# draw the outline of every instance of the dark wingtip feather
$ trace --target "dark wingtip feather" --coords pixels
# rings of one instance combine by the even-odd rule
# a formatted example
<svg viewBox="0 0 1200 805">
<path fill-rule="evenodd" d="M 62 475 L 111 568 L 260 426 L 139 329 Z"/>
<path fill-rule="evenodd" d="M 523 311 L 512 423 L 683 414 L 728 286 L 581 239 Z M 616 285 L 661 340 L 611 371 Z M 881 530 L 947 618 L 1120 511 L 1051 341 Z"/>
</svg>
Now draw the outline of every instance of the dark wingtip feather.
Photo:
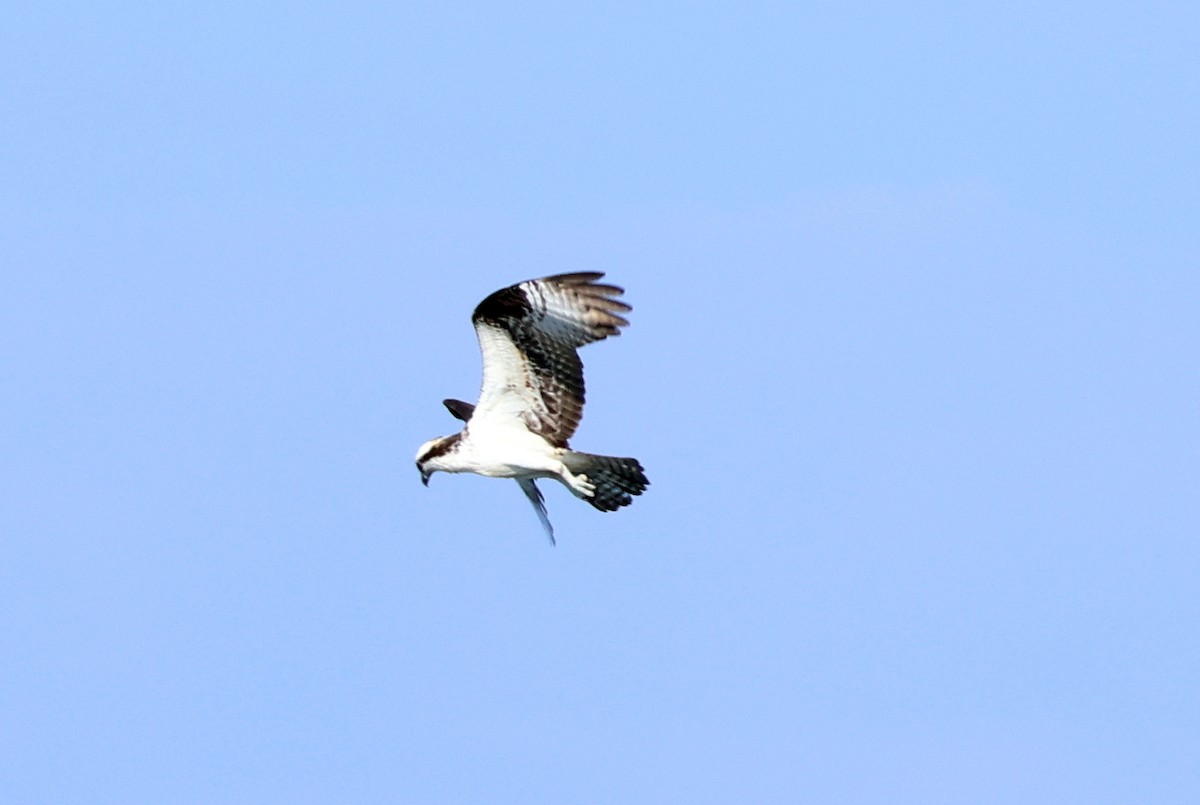
<svg viewBox="0 0 1200 805">
<path fill-rule="evenodd" d="M 469 421 L 475 409 L 475 405 L 460 400 L 452 399 L 444 399 L 443 404 L 456 419 L 465 422 Z"/>
</svg>

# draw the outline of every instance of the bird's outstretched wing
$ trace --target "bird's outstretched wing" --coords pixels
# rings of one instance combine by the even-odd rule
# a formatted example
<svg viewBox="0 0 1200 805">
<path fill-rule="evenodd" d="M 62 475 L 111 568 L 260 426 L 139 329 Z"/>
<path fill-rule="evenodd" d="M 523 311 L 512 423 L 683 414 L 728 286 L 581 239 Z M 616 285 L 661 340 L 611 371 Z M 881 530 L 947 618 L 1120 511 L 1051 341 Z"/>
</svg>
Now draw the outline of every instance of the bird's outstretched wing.
<svg viewBox="0 0 1200 805">
<path fill-rule="evenodd" d="M 632 308 L 617 298 L 624 292 L 620 287 L 598 283 L 603 273 L 587 272 L 552 276 L 520 283 L 491 294 L 476 307 L 472 319 L 480 344 L 483 363 L 483 382 L 480 396 L 471 421 L 496 425 L 522 425 L 557 446 L 565 446 L 581 420 L 585 396 L 583 368 L 576 350 L 581 346 L 616 334 L 629 323 L 622 315 Z"/>
</svg>

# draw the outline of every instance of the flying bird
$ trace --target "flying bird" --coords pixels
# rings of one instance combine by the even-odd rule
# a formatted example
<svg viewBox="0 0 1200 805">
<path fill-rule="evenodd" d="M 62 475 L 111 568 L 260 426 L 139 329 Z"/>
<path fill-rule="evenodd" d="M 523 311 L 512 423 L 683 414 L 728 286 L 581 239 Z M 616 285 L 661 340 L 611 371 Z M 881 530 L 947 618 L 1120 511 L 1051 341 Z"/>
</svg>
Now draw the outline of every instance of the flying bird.
<svg viewBox="0 0 1200 805">
<path fill-rule="evenodd" d="M 619 299 L 624 289 L 600 283 L 603 273 L 585 272 L 556 275 L 522 282 L 490 294 L 474 310 L 472 319 L 482 354 L 483 376 L 480 397 L 475 405 L 452 398 L 442 401 L 452 415 L 466 423 L 461 432 L 428 441 L 418 449 L 415 462 L 425 486 L 436 471 L 515 479 L 532 504 L 552 544 L 556 541 L 536 479 L 555 478 L 576 496 L 602 511 L 613 511 L 628 504 L 649 485 L 641 464 L 635 458 L 620 458 L 573 451 L 568 444 L 581 419 L 585 396 L 583 369 L 577 348 L 619 334 L 632 307 Z"/>
</svg>

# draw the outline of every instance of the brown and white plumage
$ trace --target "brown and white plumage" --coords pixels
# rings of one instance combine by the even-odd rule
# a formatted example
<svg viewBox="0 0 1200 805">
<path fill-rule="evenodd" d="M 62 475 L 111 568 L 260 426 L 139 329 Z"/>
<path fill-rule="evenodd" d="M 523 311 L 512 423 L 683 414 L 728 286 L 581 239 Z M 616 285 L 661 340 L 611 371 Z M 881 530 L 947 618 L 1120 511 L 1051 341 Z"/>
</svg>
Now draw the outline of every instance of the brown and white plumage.
<svg viewBox="0 0 1200 805">
<path fill-rule="evenodd" d="M 516 478 L 538 513 L 553 543 L 553 534 L 535 478 L 553 477 L 600 510 L 611 511 L 629 503 L 649 485 L 637 459 L 605 457 L 571 451 L 567 444 L 580 422 L 585 399 L 583 368 L 576 349 L 620 332 L 632 307 L 618 299 L 623 289 L 600 283 L 602 273 L 590 272 L 558 275 L 520 283 L 492 293 L 477 306 L 472 317 L 483 359 L 483 381 L 477 405 L 446 399 L 446 407 L 467 425 L 461 433 L 427 442 L 418 452 L 417 463 L 425 482 L 434 471 L 471 472 L 490 476 Z"/>
<path fill-rule="evenodd" d="M 477 306 L 472 317 L 483 357 L 483 382 L 475 416 L 498 417 L 520 417 L 528 428 L 556 446 L 565 446 L 581 420 L 585 396 L 583 368 L 576 348 L 617 334 L 629 322 L 621 316 L 632 308 L 617 298 L 624 291 L 615 286 L 596 283 L 604 274 L 592 272 L 561 275 L 525 282 L 493 293 Z"/>
</svg>

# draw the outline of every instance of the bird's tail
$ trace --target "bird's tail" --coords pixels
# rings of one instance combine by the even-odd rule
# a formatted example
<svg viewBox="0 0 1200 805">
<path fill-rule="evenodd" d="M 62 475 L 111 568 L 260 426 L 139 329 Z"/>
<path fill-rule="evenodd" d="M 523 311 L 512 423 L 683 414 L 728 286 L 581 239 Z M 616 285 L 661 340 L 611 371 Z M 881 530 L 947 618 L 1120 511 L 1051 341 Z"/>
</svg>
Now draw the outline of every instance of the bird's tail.
<svg viewBox="0 0 1200 805">
<path fill-rule="evenodd" d="M 585 475 L 596 488 L 593 496 L 584 499 L 600 511 L 613 511 L 632 502 L 632 497 L 641 494 L 649 484 L 641 465 L 636 459 L 612 457 L 576 452 L 567 452 L 563 457 L 563 462 L 572 473 Z"/>
</svg>

